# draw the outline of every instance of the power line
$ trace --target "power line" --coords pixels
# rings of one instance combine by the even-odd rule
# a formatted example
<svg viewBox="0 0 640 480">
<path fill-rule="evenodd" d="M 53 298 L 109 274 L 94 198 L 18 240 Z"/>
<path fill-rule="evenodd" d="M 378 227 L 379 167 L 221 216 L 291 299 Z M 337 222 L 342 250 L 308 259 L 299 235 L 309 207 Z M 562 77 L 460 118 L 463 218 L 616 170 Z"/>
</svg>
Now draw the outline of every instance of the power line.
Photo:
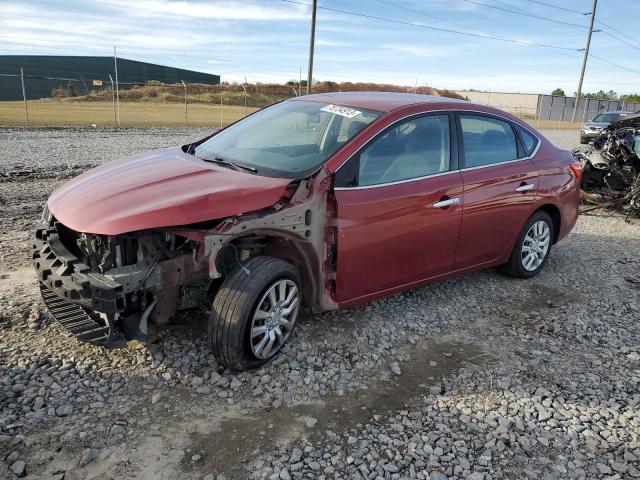
<svg viewBox="0 0 640 480">
<path fill-rule="evenodd" d="M 554 23 L 569 26 L 583 30 L 586 28 L 583 25 L 557 20 L 527 12 L 510 8 L 506 8 L 493 5 L 489 5 L 475 0 L 462 0 L 464 1 L 473 4 L 511 13 Z"/>
<path fill-rule="evenodd" d="M 597 20 L 595 22 L 619 34 L 624 36 L 637 43 L 640 43 L 640 40 L 630 36 L 624 32 L 621 31 L 601 21 Z"/>
<path fill-rule="evenodd" d="M 588 12 L 582 12 L 575 10 L 569 9 L 541 1 L 533 0 L 529 0 L 530 3 L 534 3 L 545 6 L 553 8 L 571 13 L 574 13 L 580 15 L 585 15 L 583 16 L 590 15 L 590 13 Z"/>
<path fill-rule="evenodd" d="M 616 40 L 633 48 L 640 51 L 640 47 L 629 42 L 611 33 L 604 30 L 600 30 L 600 33 L 602 33 Z"/>
<path fill-rule="evenodd" d="M 590 54 L 588 56 L 597 60 L 608 64 L 619 68 L 629 72 L 640 76 L 640 71 L 634 70 L 619 64 L 597 56 Z"/>
<path fill-rule="evenodd" d="M 374 0 L 380 3 L 395 7 L 406 11 L 420 15 L 425 17 L 430 18 L 446 23 L 464 28 L 468 28 L 481 34 L 490 36 L 491 34 L 470 26 L 456 22 L 451 21 L 443 18 L 414 9 L 389 1 L 385 0 Z"/>
<path fill-rule="evenodd" d="M 535 0 L 528 0 L 532 3 L 535 3 L 546 6 L 555 8 L 569 12 L 578 14 L 583 15 L 590 15 L 590 13 L 584 13 L 573 10 L 568 9 L 543 2 Z M 603 33 L 618 41 L 627 45 L 635 49 L 640 50 L 640 47 L 631 43 L 624 39 L 604 30 L 599 30 Z M 629 38 L 635 42 L 640 43 L 639 41 L 612 27 L 596 19 L 595 22 L 605 27 Z M 512 7 L 512 5 L 508 3 L 501 0 L 493 0 L 499 3 Z M 529 13 L 522 10 L 518 8 L 517 10 L 522 12 Z"/>
<path fill-rule="evenodd" d="M 430 14 L 414 9 L 386 0 L 374 0 L 380 3 L 395 7 L 403 10 L 429 18 L 430 18 L 446 23 L 461 27 L 470 29 L 481 34 L 487 37 L 495 37 L 495 35 L 478 29 L 474 27 L 456 22 L 451 21 L 447 19 Z M 563 53 L 557 50 L 555 53 L 570 57 L 570 54 Z M 542 48 L 548 48 L 546 47 L 539 47 Z"/>
<path fill-rule="evenodd" d="M 385 22 L 420 28 L 424 29 L 456 34 L 471 37 L 496 40 L 516 44 L 527 46 L 550 48 L 559 50 L 576 51 L 582 51 L 582 49 L 573 48 L 553 45 L 522 41 L 494 35 L 483 35 L 460 31 L 444 28 L 428 26 L 416 23 L 392 19 L 366 14 L 318 5 L 317 8 L 328 11 L 371 19 Z M 295 0 L 281 0 L 283 2 L 307 6 L 313 5 Z"/>
<path fill-rule="evenodd" d="M 601 32 L 610 37 L 635 49 L 640 50 L 640 47 L 629 42 L 611 33 L 601 29 Z M 588 54 L 588 56 L 633 73 L 640 74 L 639 72 L 616 63 Z M 535 0 L 528 0 L 532 3 L 535 3 L 551 7 L 553 7 L 573 13 L 577 13 L 583 15 L 591 15 L 591 13 L 584 13 L 573 10 L 567 9 Z M 514 13 L 531 16 L 542 19 L 559 23 L 558 21 L 544 17 L 538 16 L 519 9 L 511 11 Z M 481 5 L 491 8 L 508 11 L 512 10 L 481 3 L 474 0 L 463 0 L 471 3 Z M 632 37 L 629 36 L 598 20 L 594 20 L 594 21 L 631 39 L 637 41 Z M 394 4 L 386 0 L 375 0 L 380 2 L 390 4 L 415 13 L 422 14 L 421 12 Z M 493 0 L 506 5 L 511 6 L 511 5 L 501 0 Z M 577 26 L 576 24 L 568 24 L 570 25 Z M 434 18 L 438 17 L 430 16 Z"/>
</svg>

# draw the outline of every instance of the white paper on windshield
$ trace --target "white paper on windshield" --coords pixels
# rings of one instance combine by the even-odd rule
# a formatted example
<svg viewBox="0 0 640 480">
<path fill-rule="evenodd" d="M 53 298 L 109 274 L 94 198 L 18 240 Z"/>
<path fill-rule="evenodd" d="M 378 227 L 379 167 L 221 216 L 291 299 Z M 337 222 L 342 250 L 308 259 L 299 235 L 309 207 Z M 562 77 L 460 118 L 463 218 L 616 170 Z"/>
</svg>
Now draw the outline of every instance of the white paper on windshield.
<svg viewBox="0 0 640 480">
<path fill-rule="evenodd" d="M 362 112 L 357 110 L 342 106 L 336 105 L 331 104 L 321 108 L 321 110 L 327 112 L 339 115 L 348 118 L 352 118 L 356 116 L 361 114 Z"/>
</svg>

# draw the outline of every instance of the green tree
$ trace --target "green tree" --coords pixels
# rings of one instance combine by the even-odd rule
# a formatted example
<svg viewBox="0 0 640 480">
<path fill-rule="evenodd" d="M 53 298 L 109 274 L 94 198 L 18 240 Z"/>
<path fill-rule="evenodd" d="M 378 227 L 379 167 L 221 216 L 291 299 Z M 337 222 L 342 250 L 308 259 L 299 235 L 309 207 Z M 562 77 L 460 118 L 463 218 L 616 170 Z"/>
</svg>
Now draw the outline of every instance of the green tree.
<svg viewBox="0 0 640 480">
<path fill-rule="evenodd" d="M 619 100 L 624 102 L 639 103 L 640 103 L 640 94 L 623 94 L 625 95 L 620 95 Z"/>
<path fill-rule="evenodd" d="M 552 96 L 565 96 L 565 93 L 563 89 L 561 88 L 555 88 L 551 93 Z"/>
<path fill-rule="evenodd" d="M 612 90 L 605 92 L 602 89 L 595 93 L 585 93 L 581 95 L 583 99 L 584 98 L 602 100 L 616 100 L 618 97 L 616 92 Z"/>
</svg>

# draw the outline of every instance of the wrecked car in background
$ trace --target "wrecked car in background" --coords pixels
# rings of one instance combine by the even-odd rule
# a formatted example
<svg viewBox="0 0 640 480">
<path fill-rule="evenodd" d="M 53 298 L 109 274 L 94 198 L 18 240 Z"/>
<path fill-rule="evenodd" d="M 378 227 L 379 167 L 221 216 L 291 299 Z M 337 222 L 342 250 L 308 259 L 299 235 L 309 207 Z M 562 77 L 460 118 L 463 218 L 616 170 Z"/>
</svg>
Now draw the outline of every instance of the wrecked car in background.
<svg viewBox="0 0 640 480">
<path fill-rule="evenodd" d="M 585 150 L 574 150 L 574 156 L 583 164 L 583 174 L 581 182 L 582 196 L 583 201 L 593 205 L 583 211 L 600 208 L 611 208 L 618 209 L 630 215 L 640 215 L 640 114 L 634 114 L 622 118 L 612 123 L 600 132 L 593 143 L 593 148 Z"/>
<path fill-rule="evenodd" d="M 623 111 L 612 111 L 608 112 L 599 113 L 593 120 L 587 122 L 581 127 L 580 136 L 580 144 L 586 144 L 597 137 L 601 132 L 604 129 L 614 122 L 629 115 L 633 115 L 635 112 Z"/>
<path fill-rule="evenodd" d="M 55 318 L 82 340 L 105 346 L 121 346 L 127 339 L 144 337 L 150 325 L 167 324 L 183 310 L 209 310 L 209 345 L 220 364 L 239 369 L 255 368 L 277 355 L 289 337 L 302 309 L 314 312 L 345 308 L 427 283 L 494 266 L 517 278 L 536 276 L 546 263 L 553 245 L 571 230 L 577 219 L 581 167 L 568 151 L 560 150 L 522 121 L 497 109 L 439 97 L 371 92 L 352 92 L 299 97 L 268 107 L 194 144 L 154 151 L 100 166 L 77 177 L 50 196 L 35 236 L 33 256 L 44 301 Z"/>
</svg>

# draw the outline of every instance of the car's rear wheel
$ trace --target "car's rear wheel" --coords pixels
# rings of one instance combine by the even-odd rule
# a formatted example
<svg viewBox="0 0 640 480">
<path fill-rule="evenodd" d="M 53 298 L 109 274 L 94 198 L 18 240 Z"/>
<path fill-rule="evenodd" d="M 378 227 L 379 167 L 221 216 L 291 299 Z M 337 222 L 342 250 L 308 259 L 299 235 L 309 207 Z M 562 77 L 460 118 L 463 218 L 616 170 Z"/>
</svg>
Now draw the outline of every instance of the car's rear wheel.
<svg viewBox="0 0 640 480">
<path fill-rule="evenodd" d="M 233 271 L 223 282 L 213 301 L 209 323 L 209 342 L 213 353 L 220 364 L 239 370 L 244 370 L 257 367 L 271 360 L 283 347 L 293 331 L 301 306 L 301 284 L 297 270 L 294 266 L 282 260 L 271 257 L 262 256 L 252 258 Z"/>
<path fill-rule="evenodd" d="M 504 269 L 509 275 L 520 278 L 529 278 L 538 274 L 546 262 L 550 253 L 554 235 L 554 225 L 550 216 L 545 211 L 536 211 L 528 220 L 525 224 L 519 236 L 510 258 Z"/>
</svg>

